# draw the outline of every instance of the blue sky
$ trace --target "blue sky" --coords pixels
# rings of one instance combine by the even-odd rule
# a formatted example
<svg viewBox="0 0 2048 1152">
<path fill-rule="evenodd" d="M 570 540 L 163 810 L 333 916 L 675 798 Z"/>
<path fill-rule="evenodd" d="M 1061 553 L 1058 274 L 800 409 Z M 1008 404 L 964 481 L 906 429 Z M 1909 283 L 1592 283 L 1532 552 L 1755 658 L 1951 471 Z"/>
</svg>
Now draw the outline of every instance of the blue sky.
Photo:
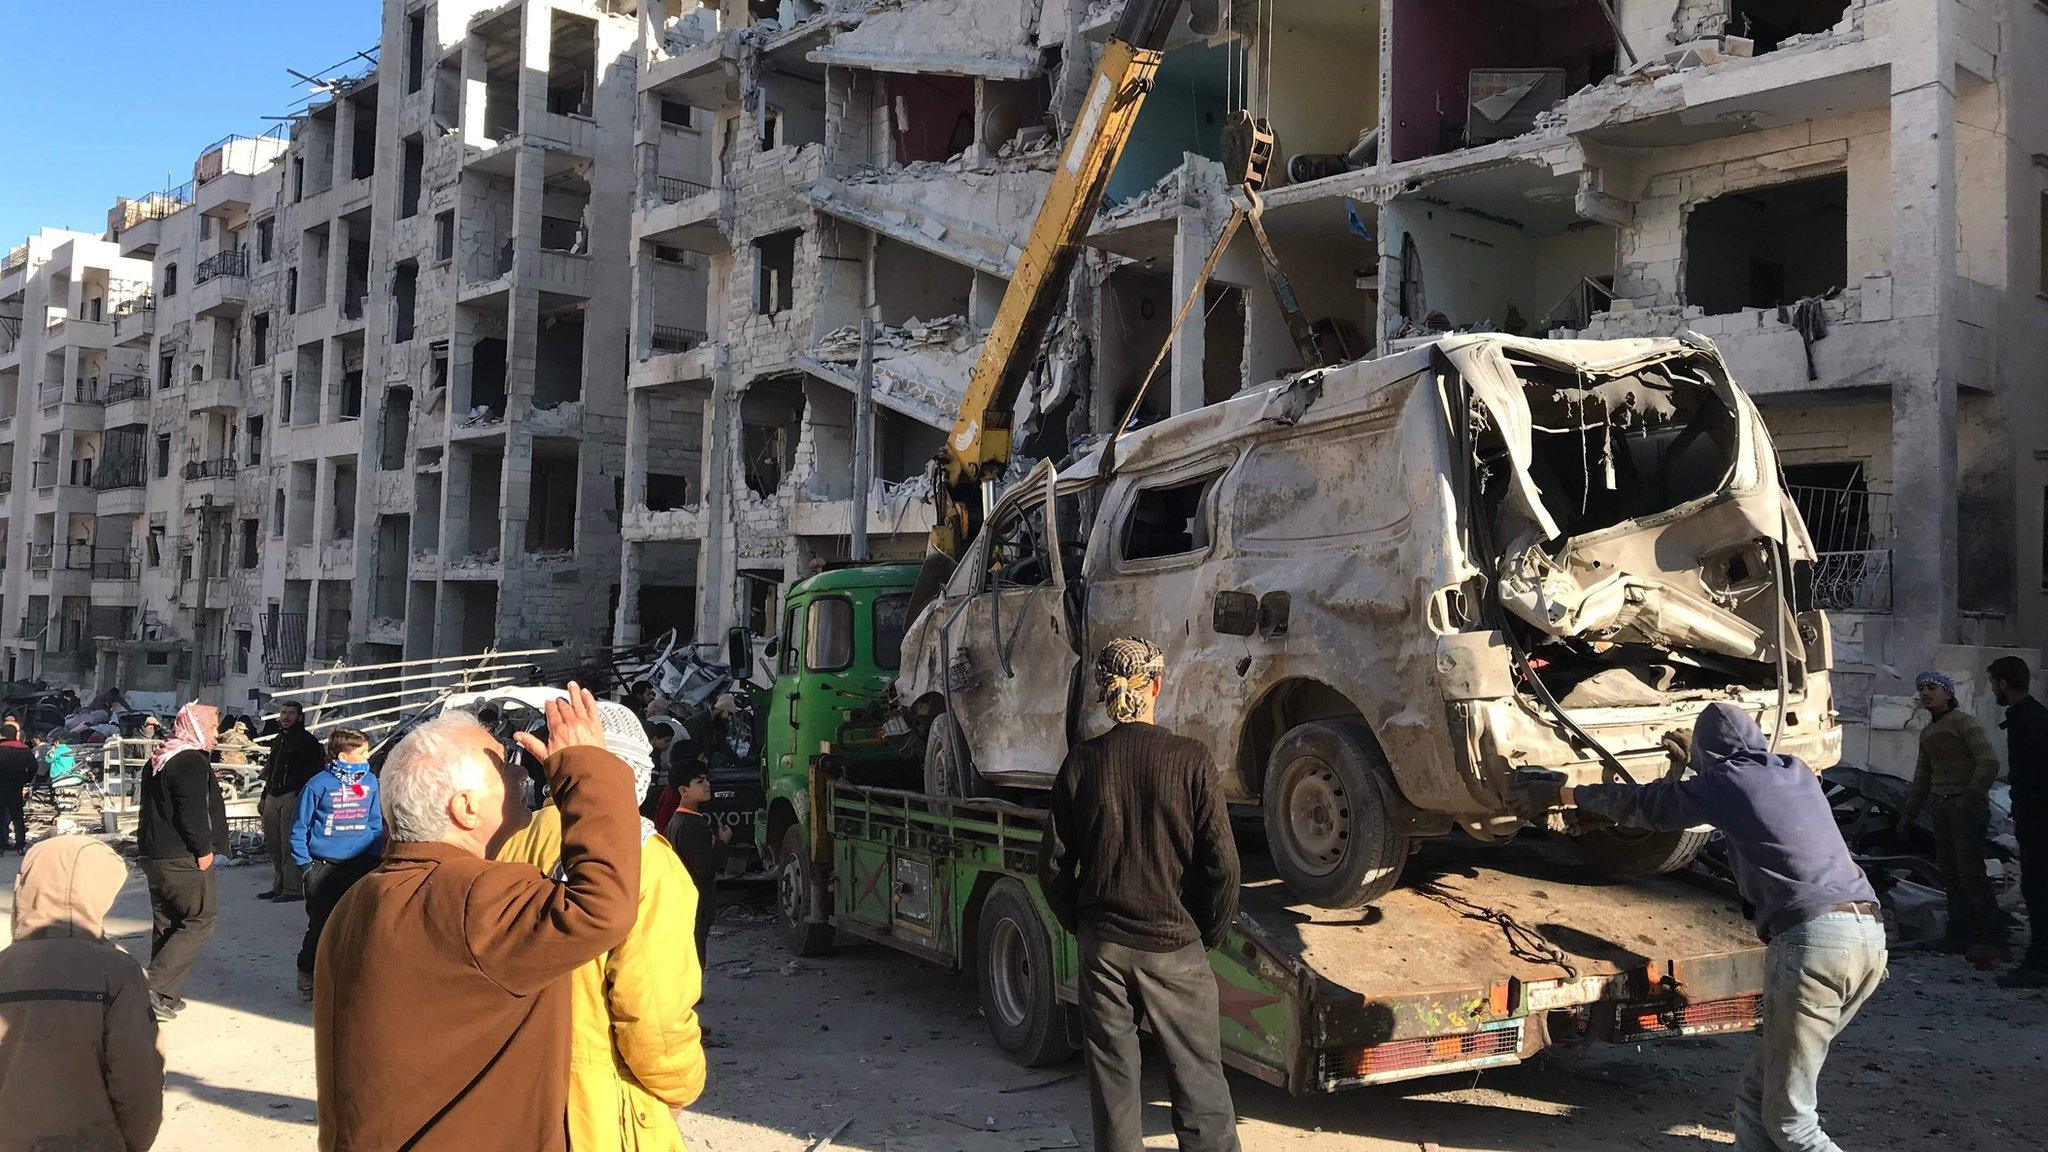
<svg viewBox="0 0 2048 1152">
<path fill-rule="evenodd" d="M 0 220 L 0 251 L 45 225 L 99 232 L 116 195 L 137 196 L 190 180 L 192 163 L 204 146 L 231 133 L 254 135 L 275 124 L 261 117 L 296 112 L 306 91 L 284 68 L 315 73 L 377 43 L 381 14 L 378 0 L 111 0 L 0 0 Z"/>
</svg>

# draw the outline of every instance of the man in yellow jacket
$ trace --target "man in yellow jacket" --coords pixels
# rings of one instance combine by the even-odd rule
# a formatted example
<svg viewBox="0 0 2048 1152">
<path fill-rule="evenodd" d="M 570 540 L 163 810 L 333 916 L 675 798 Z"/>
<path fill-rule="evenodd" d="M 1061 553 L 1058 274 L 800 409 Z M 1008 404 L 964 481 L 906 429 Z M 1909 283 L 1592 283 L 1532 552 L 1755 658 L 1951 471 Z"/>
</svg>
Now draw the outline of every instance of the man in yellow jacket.
<svg viewBox="0 0 2048 1152">
<path fill-rule="evenodd" d="M 641 875 L 635 924 L 622 944 L 578 969 L 572 976 L 572 1044 L 567 1118 L 570 1152 L 683 1152 L 676 1112 L 698 1099 L 705 1081 L 706 1065 L 696 1007 L 702 988 L 702 969 L 693 936 L 699 894 L 667 841 L 642 819 Z M 607 748 L 635 772 L 635 796 L 644 794 L 652 771 L 651 748 L 639 719 L 623 704 L 599 703 Z M 560 816 L 552 806 L 539 810 L 527 828 L 511 837 L 495 855 L 498 860 L 529 862 L 552 876 L 559 868 L 562 848 Z"/>
</svg>

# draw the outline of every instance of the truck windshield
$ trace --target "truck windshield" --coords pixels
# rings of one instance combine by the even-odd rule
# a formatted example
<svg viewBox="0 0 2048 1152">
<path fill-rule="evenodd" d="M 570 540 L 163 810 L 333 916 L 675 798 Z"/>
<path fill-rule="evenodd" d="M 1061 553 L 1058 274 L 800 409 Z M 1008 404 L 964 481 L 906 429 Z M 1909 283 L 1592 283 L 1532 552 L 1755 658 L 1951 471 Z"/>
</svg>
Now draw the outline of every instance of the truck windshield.
<svg viewBox="0 0 2048 1152">
<path fill-rule="evenodd" d="M 900 667 L 902 646 L 909 623 L 910 596 L 906 594 L 889 594 L 876 597 L 872 607 L 873 657 L 875 665 L 880 669 L 894 670 Z"/>
</svg>

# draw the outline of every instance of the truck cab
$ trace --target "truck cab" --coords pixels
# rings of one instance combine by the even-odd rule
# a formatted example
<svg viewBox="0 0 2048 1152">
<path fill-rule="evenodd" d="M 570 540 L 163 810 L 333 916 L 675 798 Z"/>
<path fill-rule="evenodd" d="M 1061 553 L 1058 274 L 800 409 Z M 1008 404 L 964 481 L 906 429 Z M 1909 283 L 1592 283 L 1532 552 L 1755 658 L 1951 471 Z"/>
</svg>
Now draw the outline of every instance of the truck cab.
<svg viewBox="0 0 2048 1152">
<path fill-rule="evenodd" d="M 765 725 L 762 750 L 765 796 L 762 818 L 756 821 L 755 844 L 764 864 L 776 874 L 788 932 L 830 932 L 818 924 L 805 924 L 811 877 L 804 863 L 812 768 L 818 757 L 829 752 L 839 772 L 869 783 L 913 783 L 922 779 L 919 760 L 886 735 L 886 694 L 897 673 L 918 564 L 884 563 L 821 572 L 795 584 L 785 599 L 779 631 L 766 648 L 771 682 L 762 702 Z"/>
</svg>

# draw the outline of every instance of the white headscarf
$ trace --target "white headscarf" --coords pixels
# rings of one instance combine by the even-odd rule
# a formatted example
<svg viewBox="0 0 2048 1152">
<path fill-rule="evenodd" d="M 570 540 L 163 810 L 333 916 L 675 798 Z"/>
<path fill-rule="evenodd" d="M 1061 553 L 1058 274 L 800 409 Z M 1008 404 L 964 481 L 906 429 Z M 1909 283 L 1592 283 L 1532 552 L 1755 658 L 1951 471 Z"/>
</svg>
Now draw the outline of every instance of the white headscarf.
<svg viewBox="0 0 2048 1152">
<path fill-rule="evenodd" d="M 600 718 L 603 725 L 606 749 L 626 763 L 633 773 L 636 800 L 645 796 L 651 785 L 653 772 L 652 749 L 641 720 L 624 704 L 602 700 L 598 705 Z M 643 842 L 658 831 L 648 819 L 641 817 Z"/>
</svg>

